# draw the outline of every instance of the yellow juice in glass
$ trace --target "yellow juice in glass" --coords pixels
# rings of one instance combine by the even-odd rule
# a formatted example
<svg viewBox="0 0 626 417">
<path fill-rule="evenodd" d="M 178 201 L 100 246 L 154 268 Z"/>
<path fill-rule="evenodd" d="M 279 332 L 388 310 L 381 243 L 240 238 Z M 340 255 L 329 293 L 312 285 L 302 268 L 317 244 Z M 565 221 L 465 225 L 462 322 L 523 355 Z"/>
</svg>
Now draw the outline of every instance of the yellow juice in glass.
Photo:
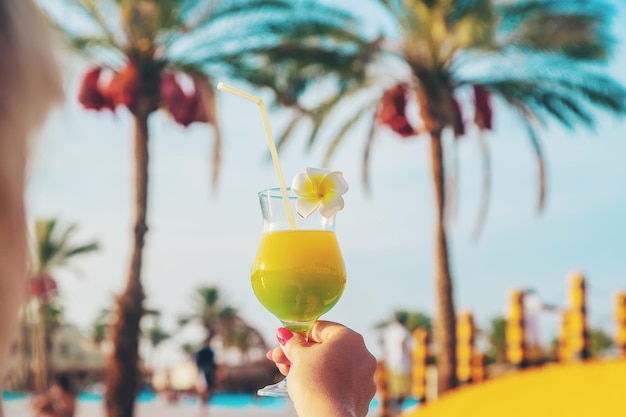
<svg viewBox="0 0 626 417">
<path fill-rule="evenodd" d="M 290 329 L 296 331 L 306 331 L 311 324 L 336 304 L 345 289 L 346 281 L 346 271 L 335 233 L 331 231 L 319 230 L 284 230 L 264 233 L 253 264 L 251 277 L 254 293 L 261 303 Z"/>
</svg>

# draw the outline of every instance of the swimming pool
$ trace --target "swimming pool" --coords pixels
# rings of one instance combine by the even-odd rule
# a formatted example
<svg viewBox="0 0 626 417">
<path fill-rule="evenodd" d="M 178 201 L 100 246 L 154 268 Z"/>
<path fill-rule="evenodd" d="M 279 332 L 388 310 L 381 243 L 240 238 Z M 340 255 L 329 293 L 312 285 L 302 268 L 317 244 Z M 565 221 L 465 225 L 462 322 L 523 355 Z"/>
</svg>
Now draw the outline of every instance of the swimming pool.
<svg viewBox="0 0 626 417">
<path fill-rule="evenodd" d="M 289 401 L 287 398 L 267 397 L 260 397 L 253 394 L 239 393 L 226 393 L 220 392 L 213 395 L 208 404 L 213 407 L 220 407 L 236 409 L 247 409 L 254 408 L 266 410 L 283 410 L 289 406 Z M 99 403 L 103 401 L 103 394 L 94 392 L 81 392 L 77 397 L 80 403 Z M 142 404 L 151 404 L 162 401 L 154 391 L 142 391 L 137 397 L 137 403 Z M 2 392 L 2 400 L 6 402 L 27 400 L 31 394 L 18 392 Z M 186 397 L 182 396 L 178 404 L 185 406 L 198 406 L 198 401 L 197 397 L 191 396 Z M 414 410 L 420 405 L 413 399 L 409 398 L 403 403 L 402 408 L 404 412 Z M 370 405 L 370 410 L 376 409 L 379 404 L 378 398 L 376 396 Z"/>
<path fill-rule="evenodd" d="M 209 405 L 213 406 L 231 408 L 239 408 L 260 407 L 266 409 L 281 409 L 288 406 L 288 400 L 285 398 L 261 397 L 251 394 L 239 393 L 216 393 L 210 398 Z M 104 396 L 100 393 L 92 392 L 82 392 L 77 396 L 78 401 L 86 403 L 95 403 L 102 402 Z M 2 392 L 2 400 L 5 402 L 25 400 L 29 398 L 31 394 L 19 392 Z M 156 393 L 152 391 L 141 391 L 137 397 L 137 403 L 150 403 L 160 401 Z M 198 404 L 198 398 L 190 396 L 188 397 L 182 397 L 179 403 L 192 406 Z"/>
</svg>

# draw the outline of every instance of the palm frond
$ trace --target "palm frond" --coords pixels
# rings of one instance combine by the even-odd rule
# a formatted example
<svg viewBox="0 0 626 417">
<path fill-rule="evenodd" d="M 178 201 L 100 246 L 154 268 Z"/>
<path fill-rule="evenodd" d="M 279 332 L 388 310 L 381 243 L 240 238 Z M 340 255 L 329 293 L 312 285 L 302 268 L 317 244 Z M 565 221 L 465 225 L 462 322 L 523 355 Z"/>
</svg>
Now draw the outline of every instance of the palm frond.
<svg viewBox="0 0 626 417">
<path fill-rule="evenodd" d="M 112 50 L 116 51 L 122 56 L 124 52 L 120 45 L 113 43 L 107 38 L 92 36 L 75 36 L 68 33 L 61 33 L 66 42 L 71 48 L 80 53 L 90 57 L 97 56 L 99 51 L 106 50 Z"/>
<path fill-rule="evenodd" d="M 218 61 L 220 68 L 210 67 L 214 74 L 223 69 L 225 77 L 244 78 L 249 84 L 260 88 L 269 87 L 275 94 L 275 99 L 282 105 L 301 107 L 298 103 L 298 99 L 308 93 L 313 86 L 322 80 L 332 80 L 340 90 L 350 83 L 356 83 L 364 74 L 363 62 L 368 58 L 358 54 L 350 54 L 339 51 L 330 51 L 315 47 L 307 47 L 295 45 L 282 45 L 271 50 L 264 47 L 254 51 L 249 50 L 244 54 L 223 55 L 218 57 L 208 65 L 214 65 Z"/>
<path fill-rule="evenodd" d="M 293 132 L 295 128 L 308 116 L 299 111 L 296 111 L 283 129 L 281 133 L 276 137 L 276 142 L 277 150 L 280 151 L 294 136 Z"/>
<path fill-rule="evenodd" d="M 371 152 L 377 131 L 378 125 L 377 121 L 373 117 L 365 142 L 363 153 L 361 169 L 362 182 L 365 190 L 368 194 L 370 192 L 369 169 Z"/>
<path fill-rule="evenodd" d="M 455 23 L 468 16 L 476 16 L 476 17 L 486 21 L 492 19 L 495 12 L 493 2 L 492 0 L 448 0 L 445 8 L 447 12 L 449 21 Z"/>
<path fill-rule="evenodd" d="M 311 117 L 313 120 L 313 126 L 308 136 L 308 139 L 305 141 L 307 150 L 311 150 L 319 135 L 322 125 L 330 111 L 336 104 L 339 99 L 340 95 L 337 95 L 328 102 L 325 103 L 318 106 L 318 108 L 311 113 Z"/>
<path fill-rule="evenodd" d="M 35 237 L 33 254 L 35 266 L 32 273 L 36 275 L 50 273 L 51 270 L 65 265 L 75 256 L 95 251 L 100 248 L 97 242 L 92 242 L 85 244 L 75 245 L 72 240 L 78 227 L 74 224 L 69 225 L 59 229 L 59 221 L 55 218 L 49 219 L 38 219 L 35 223 Z"/>
<path fill-rule="evenodd" d="M 144 335 L 150 342 L 153 347 L 158 346 L 162 342 L 170 338 L 171 334 L 163 329 L 158 322 L 149 328 L 142 331 Z"/>
<path fill-rule="evenodd" d="M 378 2 L 390 12 L 393 16 L 398 17 L 403 15 L 404 11 L 402 6 L 402 2 L 398 0 L 378 0 Z"/>
<path fill-rule="evenodd" d="M 188 22 L 185 28 L 189 31 L 200 29 L 204 26 L 217 23 L 221 20 L 232 19 L 240 19 L 243 15 L 248 14 L 253 10 L 255 14 L 266 13 L 278 13 L 282 11 L 288 11 L 292 9 L 292 2 L 285 0 L 236 0 L 225 2 L 197 2 L 192 6 L 188 5 L 181 10 L 181 18 Z"/>
<path fill-rule="evenodd" d="M 310 2 L 295 2 L 291 0 L 275 0 L 269 1 L 247 0 L 243 1 L 220 2 L 217 7 L 206 7 L 206 18 L 196 29 L 192 37 L 202 42 L 188 42 L 190 37 L 184 32 L 180 33 L 181 46 L 177 42 L 173 42 L 180 57 L 192 56 L 194 61 L 206 64 L 213 63 L 218 55 L 239 55 L 254 47 L 270 46 L 295 40 L 301 43 L 305 40 L 317 42 L 323 39 L 332 39 L 335 43 L 340 39 L 346 40 L 356 32 L 348 29 L 351 25 L 349 15 L 337 9 L 317 4 L 313 7 Z"/>
<path fill-rule="evenodd" d="M 593 128 L 595 119 L 591 111 L 592 106 L 620 115 L 626 114 L 626 89 L 610 77 L 577 66 L 570 62 L 568 67 L 565 62 L 538 61 L 543 62 L 543 66 L 533 66 L 534 62 L 522 64 L 515 69 L 503 69 L 500 74 L 470 81 L 480 85 L 515 106 L 528 109 L 544 123 L 549 118 L 554 118 L 566 127 L 573 127 L 577 122 Z M 470 80 L 463 80 L 463 84 Z"/>
<path fill-rule="evenodd" d="M 538 16 L 563 15 L 581 15 L 596 19 L 606 18 L 608 3 L 601 1 L 596 1 L 592 2 L 585 0 L 533 0 L 531 1 L 503 2 L 496 2 L 495 7 L 497 12 L 500 17 L 500 29 L 506 32 L 510 32 L 515 30 L 522 26 L 526 20 Z"/>
<path fill-rule="evenodd" d="M 316 8 L 305 13 L 289 14 L 289 18 L 279 14 L 261 19 L 257 16 L 250 25 L 237 25 L 233 30 L 218 32 L 204 39 L 201 46 L 196 45 L 192 54 L 186 56 L 185 60 L 201 66 L 208 71 L 226 70 L 226 75 L 245 78 L 250 84 L 258 86 L 273 85 L 276 91 L 283 91 L 286 97 L 298 95 L 317 80 L 333 75 L 342 80 L 357 77 L 364 72 L 365 61 L 372 55 L 375 48 L 370 45 L 371 41 L 351 28 L 349 21 L 339 13 L 339 17 L 330 11 L 324 15 Z M 334 20 L 327 17 L 335 16 Z"/>
<path fill-rule="evenodd" d="M 108 40 L 111 44 L 118 44 L 121 40 L 115 33 L 116 31 L 107 22 L 105 13 L 101 12 L 101 7 L 109 5 L 111 3 L 107 1 L 103 2 L 98 2 L 90 0 L 66 0 L 69 4 L 74 6 L 81 13 L 82 17 L 92 22 L 94 26 L 98 28 L 104 38 Z M 72 21 L 65 21 L 66 25 Z"/>
<path fill-rule="evenodd" d="M 180 30 L 182 25 L 180 17 L 181 11 L 180 0 L 158 0 L 157 3 L 159 11 L 158 22 L 156 25 L 159 29 L 159 31 L 167 32 L 168 31 Z"/>
<path fill-rule="evenodd" d="M 45 7 L 49 24 L 59 33 L 61 38 L 73 51 L 86 58 L 100 63 L 105 66 L 114 67 L 122 61 L 125 54 L 123 45 L 124 39 L 121 33 L 114 33 L 114 29 L 106 22 L 100 9 L 104 7 L 85 0 L 65 0 L 60 6 L 57 2 L 54 7 L 50 5 Z M 115 7 L 110 1 L 100 3 Z M 61 5 L 70 6 L 65 8 Z"/>
<path fill-rule="evenodd" d="M 94 242 L 88 244 L 70 248 L 63 253 L 64 261 L 68 259 L 77 255 L 83 254 L 96 251 L 100 249 L 99 243 Z"/>
<path fill-rule="evenodd" d="M 496 22 L 497 16 L 490 0 L 471 0 L 469 1 L 456 1 L 455 4 L 464 4 L 464 7 L 455 6 L 448 17 L 454 23 L 450 30 L 452 34 L 452 42 L 454 47 L 446 57 L 451 59 L 458 50 L 477 48 L 483 50 L 493 48 L 495 44 L 496 26 Z"/>
<path fill-rule="evenodd" d="M 501 44 L 506 47 L 512 47 L 527 50 L 562 54 L 566 57 L 577 60 L 605 60 L 609 54 L 613 41 L 606 29 L 606 24 L 610 8 L 608 4 L 602 1 L 566 0 L 538 0 L 507 4 L 499 4 L 497 9 L 501 18 L 499 30 L 502 35 Z"/>
<path fill-rule="evenodd" d="M 195 317 L 193 316 L 182 316 L 177 319 L 177 324 L 179 327 L 183 327 L 194 321 Z"/>
<path fill-rule="evenodd" d="M 355 112 L 354 115 L 348 118 L 331 140 L 327 149 L 324 156 L 323 163 L 324 166 L 327 166 L 335 152 L 346 136 L 346 135 L 362 118 L 367 112 L 371 112 L 373 109 L 373 105 L 369 104 L 362 107 Z"/>
<path fill-rule="evenodd" d="M 52 236 L 56 227 L 57 219 L 47 219 L 45 220 L 37 220 L 35 224 L 35 241 L 37 248 L 35 254 L 39 272 L 43 272 L 47 269 L 48 265 L 52 263 L 57 254 L 57 250 L 58 246 L 57 242 L 52 239 Z"/>
<path fill-rule="evenodd" d="M 61 303 L 58 297 L 55 297 L 50 300 L 42 304 L 42 311 L 44 323 L 47 332 L 53 332 L 65 323 L 65 309 Z"/>
<path fill-rule="evenodd" d="M 144 316 L 150 316 L 154 318 L 158 318 L 161 317 L 162 314 L 160 310 L 156 309 L 144 308 Z"/>
<path fill-rule="evenodd" d="M 224 321 L 233 320 L 237 318 L 238 318 L 238 312 L 236 308 L 230 306 L 226 306 L 219 311 L 218 314 L 217 318 L 221 320 L 226 320 Z"/>
<path fill-rule="evenodd" d="M 209 40 L 192 55 L 190 62 L 194 62 L 199 65 L 212 65 L 216 61 L 240 63 L 262 68 L 270 64 L 298 64 L 300 68 L 330 67 L 334 71 L 360 70 L 357 65 L 363 57 L 363 52 L 366 48 L 367 42 L 344 42 L 333 44 L 306 42 L 306 38 L 297 38 L 290 40 L 282 40 L 268 36 L 264 37 L 255 35 L 255 39 L 245 42 L 241 39 L 235 39 L 225 34 L 220 37 Z"/>
<path fill-rule="evenodd" d="M 222 34 L 229 33 L 233 39 L 242 39 L 245 33 L 250 34 L 253 27 L 259 19 L 278 14 L 283 16 L 289 8 L 289 1 L 279 0 L 264 1 L 258 0 L 234 0 L 226 2 L 220 1 L 203 2 L 194 0 L 192 1 L 185 1 L 173 7 L 170 27 L 166 30 L 162 28 L 159 38 L 161 42 L 179 51 L 177 58 L 183 57 L 190 53 L 195 53 L 199 45 L 205 45 L 209 41 Z"/>
</svg>

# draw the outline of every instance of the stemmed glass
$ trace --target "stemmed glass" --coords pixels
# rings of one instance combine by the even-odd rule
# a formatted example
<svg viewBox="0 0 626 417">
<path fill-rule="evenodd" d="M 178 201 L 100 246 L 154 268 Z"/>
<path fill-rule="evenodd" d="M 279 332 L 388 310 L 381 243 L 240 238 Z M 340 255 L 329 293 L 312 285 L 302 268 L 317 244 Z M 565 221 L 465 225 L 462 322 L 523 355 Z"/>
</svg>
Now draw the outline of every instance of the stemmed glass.
<svg viewBox="0 0 626 417">
<path fill-rule="evenodd" d="M 277 317 L 287 329 L 307 335 L 311 327 L 320 316 L 328 311 L 337 303 L 344 291 L 346 284 L 346 270 L 334 229 L 336 216 L 326 218 L 317 211 L 305 219 L 296 215 L 295 226 L 289 221 L 280 188 L 269 188 L 258 193 L 263 219 L 263 235 L 252 267 L 251 280 L 254 293 L 264 307 Z M 286 379 L 278 383 L 260 389 L 257 394 L 267 396 L 286 396 Z M 294 212 L 297 195 L 287 187 L 287 196 Z"/>
</svg>

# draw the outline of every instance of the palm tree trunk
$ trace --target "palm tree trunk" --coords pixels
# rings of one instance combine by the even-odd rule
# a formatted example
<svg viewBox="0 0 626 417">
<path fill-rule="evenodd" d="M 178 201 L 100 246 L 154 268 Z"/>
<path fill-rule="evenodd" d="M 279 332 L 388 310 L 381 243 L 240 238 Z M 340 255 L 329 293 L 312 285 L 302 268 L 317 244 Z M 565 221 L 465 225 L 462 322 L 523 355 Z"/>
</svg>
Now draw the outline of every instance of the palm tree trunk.
<svg viewBox="0 0 626 417">
<path fill-rule="evenodd" d="M 28 342 L 30 338 L 29 333 L 30 328 L 29 323 L 28 305 L 30 304 L 30 295 L 28 292 L 25 299 L 26 300 L 21 307 L 21 314 L 20 314 L 18 331 L 17 362 L 20 365 L 17 371 L 16 379 L 14 388 L 25 390 L 28 388 L 28 376 L 30 373 L 31 365 L 30 367 L 31 357 L 30 352 L 27 352 L 27 348 L 30 344 Z"/>
<path fill-rule="evenodd" d="M 148 119 L 150 111 L 135 113 L 135 212 L 134 243 L 131 262 L 125 290 L 117 300 L 117 318 L 113 330 L 113 340 L 114 350 L 109 359 L 106 376 L 105 408 L 108 417 L 132 417 L 134 412 L 134 405 L 139 383 L 138 361 L 139 357 L 138 349 L 140 320 L 143 314 L 143 301 L 144 295 L 140 277 L 142 262 L 142 253 L 144 245 L 144 238 L 147 231 L 146 220 L 148 184 L 148 162 L 149 158 L 148 145 Z"/>
<path fill-rule="evenodd" d="M 436 341 L 438 345 L 437 364 L 439 375 L 439 393 L 441 394 L 457 386 L 456 369 L 456 324 L 452 281 L 445 224 L 445 175 L 443 157 L 443 145 L 441 139 L 441 127 L 431 131 L 430 143 L 431 147 L 431 161 L 432 177 L 435 191 L 436 209 L 435 253 L 436 259 L 435 269 L 437 300 L 437 317 L 434 328 Z"/>
<path fill-rule="evenodd" d="M 41 322 L 43 318 L 40 307 L 39 299 L 34 302 L 33 311 L 29 312 L 31 323 L 29 331 L 31 353 L 30 358 L 30 381 L 28 382 L 29 388 L 39 393 L 45 391 L 46 387 L 43 381 L 41 353 L 42 351 L 42 329 Z"/>
<path fill-rule="evenodd" d="M 37 319 L 35 327 L 36 331 L 36 339 L 35 344 L 37 348 L 35 371 L 35 392 L 45 392 L 48 387 L 49 374 L 48 369 L 48 356 L 47 333 L 44 310 L 46 301 L 43 295 L 37 299 Z"/>
</svg>

